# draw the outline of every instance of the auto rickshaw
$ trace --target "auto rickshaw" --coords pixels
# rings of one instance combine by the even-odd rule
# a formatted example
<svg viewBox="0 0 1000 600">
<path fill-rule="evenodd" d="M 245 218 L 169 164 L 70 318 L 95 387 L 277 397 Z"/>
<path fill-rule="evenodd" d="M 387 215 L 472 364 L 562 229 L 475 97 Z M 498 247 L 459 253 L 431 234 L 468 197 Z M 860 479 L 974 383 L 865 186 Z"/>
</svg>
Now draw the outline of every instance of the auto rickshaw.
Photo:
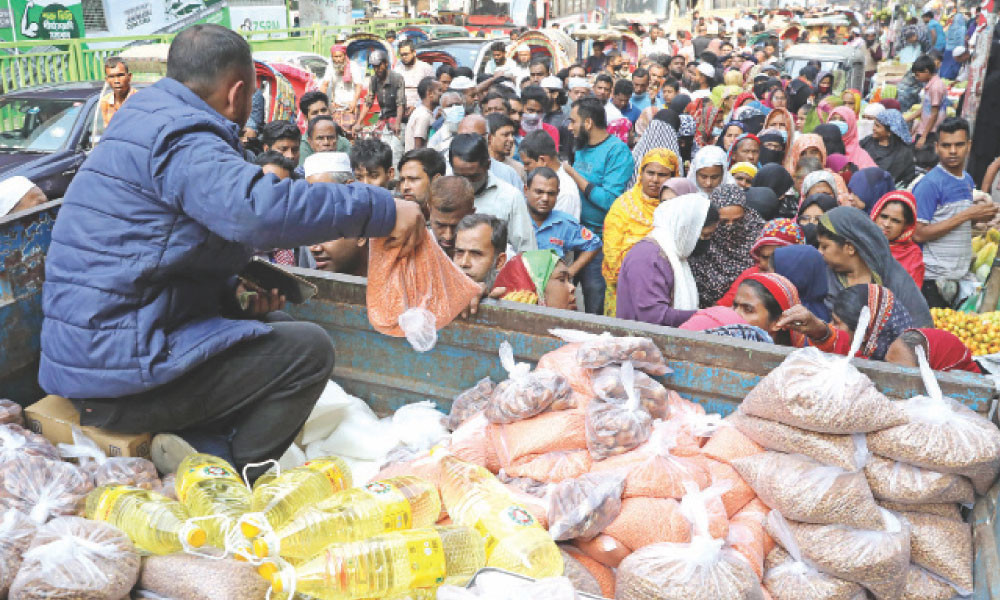
<svg viewBox="0 0 1000 600">
<path fill-rule="evenodd" d="M 638 63 L 640 56 L 641 39 L 631 33 L 615 29 L 577 28 L 571 35 L 572 39 L 576 41 L 577 56 L 586 57 L 592 55 L 594 42 L 612 43 L 622 54 L 633 68 Z"/>
<path fill-rule="evenodd" d="M 577 62 L 577 48 L 570 37 L 561 31 L 552 29 L 530 30 L 518 38 L 518 44 L 511 45 L 507 51 L 508 61 L 512 62 L 516 60 L 516 47 L 521 44 L 526 44 L 530 47 L 532 60 L 539 58 L 546 60 L 550 64 L 550 69 L 553 74 Z"/>
</svg>

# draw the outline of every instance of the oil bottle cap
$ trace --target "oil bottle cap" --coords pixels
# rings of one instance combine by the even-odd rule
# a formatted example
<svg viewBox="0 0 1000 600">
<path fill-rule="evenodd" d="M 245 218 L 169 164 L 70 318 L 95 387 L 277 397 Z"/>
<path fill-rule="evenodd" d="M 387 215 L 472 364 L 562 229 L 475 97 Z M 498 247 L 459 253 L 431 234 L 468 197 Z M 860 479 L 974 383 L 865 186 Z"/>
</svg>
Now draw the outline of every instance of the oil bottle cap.
<svg viewBox="0 0 1000 600">
<path fill-rule="evenodd" d="M 198 548 L 202 547 L 207 542 L 207 534 L 203 528 L 196 526 L 192 526 L 186 533 L 187 542 L 193 547 Z"/>
<path fill-rule="evenodd" d="M 267 542 L 262 538 L 259 537 L 253 540 L 253 551 L 258 557 L 263 558 L 269 556 L 269 548 Z"/>
<path fill-rule="evenodd" d="M 277 588 L 277 578 L 274 577 L 279 571 L 278 567 L 272 562 L 265 562 L 260 565 L 257 570 L 259 575 L 265 579 L 275 582 L 276 587 L 275 591 L 281 592 L 281 590 Z"/>
<path fill-rule="evenodd" d="M 260 528 L 248 522 L 244 521 L 240 523 L 241 531 L 246 538 L 249 539 L 255 538 L 261 532 Z"/>
</svg>

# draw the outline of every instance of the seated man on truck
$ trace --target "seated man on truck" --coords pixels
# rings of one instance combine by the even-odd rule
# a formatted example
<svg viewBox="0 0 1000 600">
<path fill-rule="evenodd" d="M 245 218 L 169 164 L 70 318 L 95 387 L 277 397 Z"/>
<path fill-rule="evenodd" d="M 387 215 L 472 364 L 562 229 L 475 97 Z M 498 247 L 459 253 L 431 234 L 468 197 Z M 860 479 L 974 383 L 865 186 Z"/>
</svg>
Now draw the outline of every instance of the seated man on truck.
<svg viewBox="0 0 1000 600">
<path fill-rule="evenodd" d="M 154 432 L 154 458 L 160 471 L 171 472 L 192 449 L 230 458 L 236 467 L 280 457 L 302 426 L 330 377 L 335 354 L 328 334 L 316 324 L 296 322 L 278 311 L 284 303 L 277 290 L 261 291 L 243 310 L 237 301 L 238 275 L 257 248 L 293 248 L 345 237 L 386 237 L 407 256 L 426 236 L 425 222 L 417 204 L 392 198 L 386 190 L 362 184 L 339 185 L 278 178 L 243 160 L 237 134 L 250 115 L 255 76 L 250 46 L 238 33 L 216 25 L 194 25 L 178 34 L 169 48 L 166 77 L 132 97 L 121 109 L 68 188 L 46 261 L 39 383 L 46 392 L 70 398 L 80 411 L 81 424 L 124 433 Z"/>
</svg>

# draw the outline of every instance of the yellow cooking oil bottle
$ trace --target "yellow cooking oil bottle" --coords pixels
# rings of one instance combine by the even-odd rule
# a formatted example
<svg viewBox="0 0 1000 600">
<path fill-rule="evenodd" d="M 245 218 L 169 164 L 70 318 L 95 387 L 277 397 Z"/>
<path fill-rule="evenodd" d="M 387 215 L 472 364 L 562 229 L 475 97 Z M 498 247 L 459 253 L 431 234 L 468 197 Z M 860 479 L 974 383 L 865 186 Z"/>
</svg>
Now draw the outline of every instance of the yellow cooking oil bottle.
<svg viewBox="0 0 1000 600">
<path fill-rule="evenodd" d="M 310 559 L 330 543 L 360 540 L 391 531 L 430 527 L 439 519 L 441 508 L 440 496 L 435 485 L 418 477 L 400 476 L 369 483 L 362 487 L 343 490 L 315 505 L 303 508 L 276 530 L 274 536 L 262 535 L 253 541 L 254 553 L 261 558 L 277 555 L 287 558 Z"/>
<path fill-rule="evenodd" d="M 248 543 L 242 548 L 234 548 L 233 543 L 240 541 L 236 526 L 239 518 L 251 510 L 251 493 L 233 466 L 223 459 L 208 454 L 196 453 L 187 456 L 178 467 L 175 480 L 175 488 L 178 499 L 188 510 L 193 517 L 214 516 L 201 522 L 208 535 L 208 544 L 221 549 L 228 549 L 236 553 L 237 558 L 247 558 L 241 554 L 252 552 Z"/>
<path fill-rule="evenodd" d="M 246 539 L 252 539 L 268 528 L 277 529 L 301 509 L 312 506 L 345 489 L 352 487 L 351 473 L 346 463 L 338 457 L 324 457 L 309 461 L 299 467 L 284 472 L 262 485 L 255 486 L 252 493 L 251 513 L 244 516 L 241 522 L 241 529 Z"/>
<path fill-rule="evenodd" d="M 161 555 L 174 553 L 189 548 L 201 547 L 206 541 L 206 531 L 197 524 L 190 522 L 191 516 L 180 503 L 158 493 L 130 486 L 118 485 L 106 485 L 93 489 L 86 498 L 84 517 L 89 519 L 108 523 L 125 533 L 140 550 L 152 554 Z"/>
<path fill-rule="evenodd" d="M 484 539 L 472 528 L 452 525 L 399 531 L 383 534 L 364 540 L 329 545 L 313 558 L 295 567 L 286 567 L 272 575 L 272 583 L 274 592 L 294 589 L 298 593 L 324 600 L 348 600 L 405 596 L 406 592 L 436 588 L 443 584 L 464 585 L 486 563 Z"/>
<path fill-rule="evenodd" d="M 441 476 L 441 495 L 448 514 L 455 523 L 475 528 L 484 538 L 486 543 L 487 565 L 536 578 L 549 577 L 562 575 L 564 566 L 561 554 L 550 535 L 525 508 L 517 504 L 504 486 L 487 469 L 462 461 L 441 448 L 435 448 L 431 454 L 440 460 Z"/>
</svg>

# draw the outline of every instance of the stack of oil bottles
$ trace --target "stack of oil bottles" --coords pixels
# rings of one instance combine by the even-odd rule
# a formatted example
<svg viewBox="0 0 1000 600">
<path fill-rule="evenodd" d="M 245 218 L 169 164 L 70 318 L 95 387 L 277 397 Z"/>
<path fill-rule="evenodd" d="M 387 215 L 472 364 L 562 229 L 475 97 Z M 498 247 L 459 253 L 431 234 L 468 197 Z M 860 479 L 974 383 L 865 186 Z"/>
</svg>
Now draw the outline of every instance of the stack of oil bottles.
<svg viewBox="0 0 1000 600">
<path fill-rule="evenodd" d="M 320 458 L 281 473 L 268 472 L 250 488 L 227 461 L 205 454 L 188 455 L 176 472 L 176 501 L 155 492 L 127 486 L 96 487 L 87 499 L 85 516 L 108 523 L 124 531 L 140 550 L 150 554 L 201 553 L 203 545 L 218 548 L 238 559 L 254 563 L 277 595 L 287 597 L 293 593 L 322 600 L 383 598 L 434 598 L 439 585 L 465 585 L 480 568 L 490 566 L 533 577 L 559 576 L 563 571 L 563 558 L 551 537 L 487 469 L 459 460 L 444 450 L 435 450 L 440 486 L 415 476 L 397 476 L 353 488 L 351 473 L 344 461 L 336 457 Z M 448 516 L 452 524 L 435 525 Z"/>
</svg>

